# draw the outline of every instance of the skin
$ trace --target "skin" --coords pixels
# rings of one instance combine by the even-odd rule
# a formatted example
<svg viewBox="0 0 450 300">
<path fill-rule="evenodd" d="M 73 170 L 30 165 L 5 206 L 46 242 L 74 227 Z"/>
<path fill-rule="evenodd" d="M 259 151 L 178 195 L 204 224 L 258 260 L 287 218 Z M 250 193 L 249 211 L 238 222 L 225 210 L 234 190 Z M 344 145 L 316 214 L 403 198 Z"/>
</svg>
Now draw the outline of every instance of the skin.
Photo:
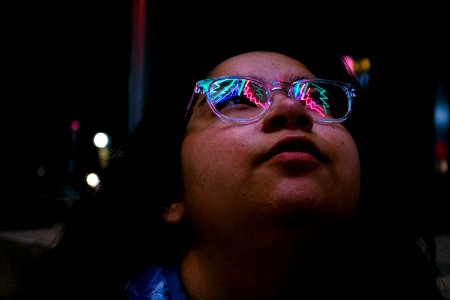
<svg viewBox="0 0 450 300">
<path fill-rule="evenodd" d="M 284 91 L 276 91 L 274 95 L 272 108 L 264 118 L 254 123 L 242 125 L 222 121 L 213 114 L 205 101 L 197 100 L 182 147 L 182 169 L 184 188 L 179 192 L 181 201 L 172 205 L 165 216 L 167 222 L 175 224 L 186 218 L 193 224 L 197 239 L 182 261 L 181 276 L 190 299 L 274 299 L 281 291 L 296 290 L 292 278 L 298 275 L 311 250 L 317 237 L 324 236 L 334 228 L 354 214 L 359 195 L 360 169 L 358 150 L 352 137 L 341 123 L 324 125 L 315 122 L 300 103 L 286 96 Z M 227 75 L 241 75 L 258 77 L 268 82 L 275 81 L 291 82 L 299 78 L 312 78 L 316 77 L 301 62 L 278 53 L 268 52 L 250 52 L 227 59 L 213 69 L 208 77 Z M 302 146 L 268 155 L 276 144 L 294 142 Z M 313 145 L 321 155 L 302 150 L 305 144 Z"/>
</svg>

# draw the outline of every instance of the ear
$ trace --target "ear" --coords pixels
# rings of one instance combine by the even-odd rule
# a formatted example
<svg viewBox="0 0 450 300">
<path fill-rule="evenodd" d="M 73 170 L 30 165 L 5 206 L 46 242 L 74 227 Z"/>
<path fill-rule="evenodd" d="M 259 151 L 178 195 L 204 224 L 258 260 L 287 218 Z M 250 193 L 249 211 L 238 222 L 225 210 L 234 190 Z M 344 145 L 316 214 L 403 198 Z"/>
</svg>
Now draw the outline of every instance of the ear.
<svg viewBox="0 0 450 300">
<path fill-rule="evenodd" d="M 166 210 L 163 215 L 164 220 L 168 223 L 173 225 L 175 224 L 179 224 L 182 220 L 184 216 L 185 208 L 184 204 L 181 200 L 180 202 L 174 202 L 170 204 L 170 206 L 166 208 Z"/>
</svg>

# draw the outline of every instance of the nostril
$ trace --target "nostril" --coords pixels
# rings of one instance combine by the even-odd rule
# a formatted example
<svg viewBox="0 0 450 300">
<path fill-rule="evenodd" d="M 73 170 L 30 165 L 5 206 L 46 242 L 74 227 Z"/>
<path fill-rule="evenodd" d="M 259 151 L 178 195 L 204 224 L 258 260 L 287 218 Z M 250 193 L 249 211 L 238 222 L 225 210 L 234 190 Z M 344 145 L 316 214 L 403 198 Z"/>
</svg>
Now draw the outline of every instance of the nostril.
<svg viewBox="0 0 450 300">
<path fill-rule="evenodd" d="M 312 122 L 307 117 L 299 116 L 296 121 L 296 123 L 299 128 L 303 128 Z"/>
<path fill-rule="evenodd" d="M 287 123 L 288 122 L 288 118 L 286 116 L 280 115 L 281 116 L 276 116 L 271 119 L 270 122 L 270 126 L 273 128 L 280 128 L 284 127 Z"/>
</svg>

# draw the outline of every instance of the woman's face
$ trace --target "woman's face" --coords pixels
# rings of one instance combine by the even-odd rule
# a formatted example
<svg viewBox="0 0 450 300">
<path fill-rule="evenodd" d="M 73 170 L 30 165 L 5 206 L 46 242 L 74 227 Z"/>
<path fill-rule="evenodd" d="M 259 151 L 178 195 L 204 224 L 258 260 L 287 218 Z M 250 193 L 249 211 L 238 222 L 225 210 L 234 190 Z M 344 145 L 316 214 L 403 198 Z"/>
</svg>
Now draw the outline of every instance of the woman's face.
<svg viewBox="0 0 450 300">
<path fill-rule="evenodd" d="M 301 103 L 287 96 L 285 92 L 277 91 L 273 95 L 273 105 L 264 118 L 254 123 L 242 125 L 223 121 L 213 114 L 207 103 L 200 98 L 195 104 L 182 147 L 182 170 L 184 189 L 180 192 L 183 217 L 187 217 L 197 230 L 204 230 L 212 234 L 234 234 L 249 227 L 262 228 L 266 225 L 281 224 L 300 224 L 304 226 L 339 222 L 353 213 L 359 196 L 360 170 L 358 151 L 352 137 L 341 123 L 324 125 L 314 122 Z M 209 77 L 236 75 L 258 77 L 267 82 L 278 81 L 291 82 L 296 78 L 314 78 L 313 74 L 300 62 L 282 54 L 267 52 L 252 52 L 233 57 L 221 63 L 211 72 Z"/>
</svg>

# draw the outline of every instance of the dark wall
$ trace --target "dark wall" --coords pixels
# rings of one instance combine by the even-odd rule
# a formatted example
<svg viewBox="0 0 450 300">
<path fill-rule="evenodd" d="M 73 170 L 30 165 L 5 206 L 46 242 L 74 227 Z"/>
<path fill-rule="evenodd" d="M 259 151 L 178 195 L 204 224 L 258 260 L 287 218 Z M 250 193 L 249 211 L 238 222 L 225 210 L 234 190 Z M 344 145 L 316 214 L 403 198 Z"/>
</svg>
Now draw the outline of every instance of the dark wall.
<svg viewBox="0 0 450 300">
<path fill-rule="evenodd" d="M 130 34 L 130 10 L 128 1 L 81 1 L 75 2 L 46 1 L 39 2 L 14 3 L 5 10 L 9 15 L 7 33 L 3 40 L 6 77 L 3 116 L 3 180 L 0 204 L 0 228 L 39 226 L 65 219 L 66 203 L 59 201 L 61 197 L 71 196 L 69 188 L 84 188 L 83 180 L 86 172 L 99 170 L 98 154 L 92 143 L 94 132 L 103 131 L 111 135 L 113 143 L 117 144 L 126 139 Z M 75 145 L 70 123 L 75 120 L 79 121 L 80 126 L 77 132 Z M 45 169 L 45 177 L 37 173 Z"/>
</svg>

